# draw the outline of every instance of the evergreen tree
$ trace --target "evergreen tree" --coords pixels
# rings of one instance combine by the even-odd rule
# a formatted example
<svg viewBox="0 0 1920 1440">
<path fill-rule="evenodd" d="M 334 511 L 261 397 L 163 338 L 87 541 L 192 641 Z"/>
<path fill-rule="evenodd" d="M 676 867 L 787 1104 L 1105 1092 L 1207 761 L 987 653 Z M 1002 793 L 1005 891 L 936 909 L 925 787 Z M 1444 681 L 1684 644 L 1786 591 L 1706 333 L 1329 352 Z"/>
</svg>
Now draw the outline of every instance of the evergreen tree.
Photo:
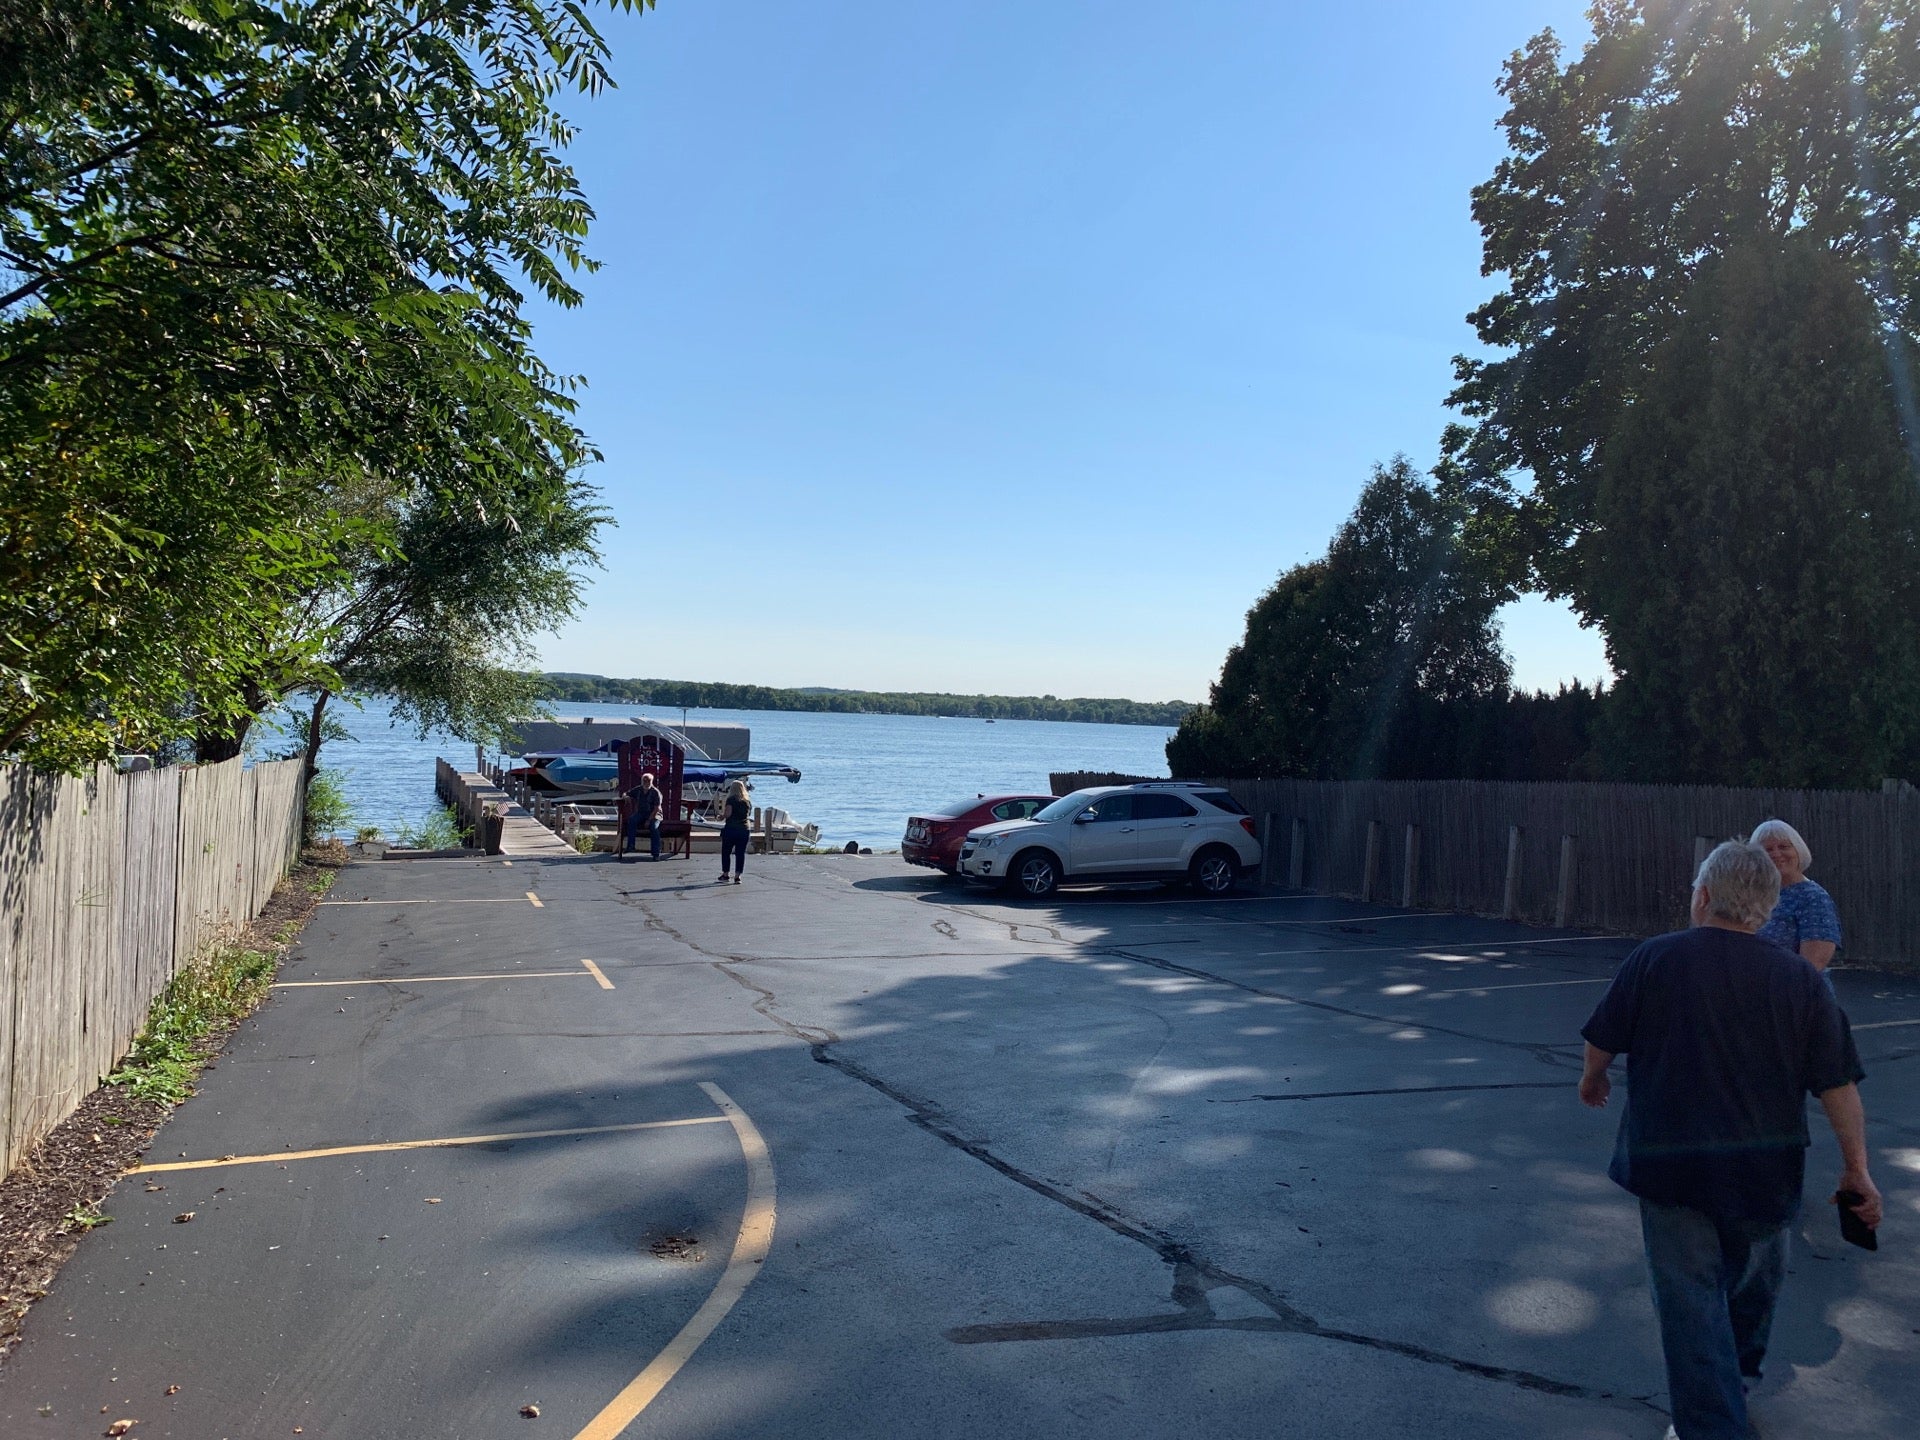
<svg viewBox="0 0 1920 1440">
<path fill-rule="evenodd" d="M 1245 639 L 1229 653 L 1208 705 L 1187 718 L 1167 748 L 1173 774 L 1367 778 L 1394 773 L 1396 733 L 1417 701 L 1452 703 L 1505 693 L 1510 673 L 1492 614 L 1501 596 L 1467 563 L 1459 547 L 1461 508 L 1400 457 L 1376 472 L 1322 560 L 1288 570 L 1249 612 Z"/>
<path fill-rule="evenodd" d="M 1609 774 L 1621 778 L 1745 785 L 1868 785 L 1895 771 L 1920 741 L 1920 482 L 1903 439 L 1887 348 L 1904 342 L 1884 328 L 1851 263 L 1809 235 L 1744 245 L 1702 267 L 1673 334 L 1654 351 L 1643 396 L 1626 411 L 1604 446 L 1594 511 L 1595 545 L 1580 609 L 1604 627 L 1617 678 L 1604 753 Z"/>
</svg>

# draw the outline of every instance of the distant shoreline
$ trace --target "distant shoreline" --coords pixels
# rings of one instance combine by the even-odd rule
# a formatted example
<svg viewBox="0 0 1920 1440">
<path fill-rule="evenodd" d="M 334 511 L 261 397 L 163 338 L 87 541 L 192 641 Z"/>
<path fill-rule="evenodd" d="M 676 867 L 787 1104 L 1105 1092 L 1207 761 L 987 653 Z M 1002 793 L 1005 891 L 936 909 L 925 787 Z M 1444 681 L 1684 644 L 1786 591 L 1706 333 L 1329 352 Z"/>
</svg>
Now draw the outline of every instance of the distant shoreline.
<svg viewBox="0 0 1920 1440">
<path fill-rule="evenodd" d="M 1012 719 L 1173 727 L 1194 707 L 1189 701 L 1144 702 L 1115 698 L 1060 698 L 1052 696 L 959 695 L 935 692 L 863 692 L 813 687 L 788 689 L 750 685 L 647 679 L 623 679 L 571 672 L 545 672 L 541 676 L 549 703 L 603 703 L 661 707 L 835 713 L 872 713 L 945 716 L 982 719 Z"/>
</svg>

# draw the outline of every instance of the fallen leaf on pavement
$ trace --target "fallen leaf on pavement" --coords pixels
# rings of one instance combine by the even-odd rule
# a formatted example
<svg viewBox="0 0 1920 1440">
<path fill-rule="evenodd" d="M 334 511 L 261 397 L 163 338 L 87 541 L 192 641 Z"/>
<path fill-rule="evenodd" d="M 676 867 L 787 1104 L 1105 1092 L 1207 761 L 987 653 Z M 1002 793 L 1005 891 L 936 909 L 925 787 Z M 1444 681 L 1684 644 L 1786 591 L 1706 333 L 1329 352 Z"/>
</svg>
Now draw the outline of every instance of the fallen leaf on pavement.
<svg viewBox="0 0 1920 1440">
<path fill-rule="evenodd" d="M 526 1418 L 538 1418 L 541 1412 L 537 1404 L 529 1403 L 521 1407 L 519 1413 Z"/>
<path fill-rule="evenodd" d="M 174 1223 L 190 1223 L 195 1217 L 195 1212 L 189 1211 L 174 1216 Z"/>
<path fill-rule="evenodd" d="M 167 1387 L 164 1393 L 169 1396 L 179 1393 L 181 1387 L 177 1383 Z"/>
<path fill-rule="evenodd" d="M 137 1419 L 125 1418 L 113 1421 L 104 1433 L 111 1437 L 124 1436 L 135 1426 L 139 1423 Z"/>
<path fill-rule="evenodd" d="M 441 1198 L 437 1197 L 429 1197 L 425 1199 L 425 1203 L 437 1205 L 438 1204 L 443 1203 Z"/>
</svg>

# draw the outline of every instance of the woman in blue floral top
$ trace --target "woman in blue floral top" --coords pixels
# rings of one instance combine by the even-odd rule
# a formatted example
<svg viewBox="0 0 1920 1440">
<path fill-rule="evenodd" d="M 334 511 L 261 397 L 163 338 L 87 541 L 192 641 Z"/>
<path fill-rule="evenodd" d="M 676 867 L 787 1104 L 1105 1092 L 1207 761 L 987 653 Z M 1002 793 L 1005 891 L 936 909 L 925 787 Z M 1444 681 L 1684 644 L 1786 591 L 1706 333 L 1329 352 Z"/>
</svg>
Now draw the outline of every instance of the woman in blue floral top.
<svg viewBox="0 0 1920 1440">
<path fill-rule="evenodd" d="M 1775 909 L 1758 934 L 1807 959 L 1817 969 L 1825 973 L 1843 936 L 1836 908 L 1829 892 L 1804 874 L 1812 859 L 1808 845 L 1796 829 L 1780 819 L 1768 819 L 1755 829 L 1749 842 L 1762 847 L 1780 872 L 1781 890 Z"/>
</svg>

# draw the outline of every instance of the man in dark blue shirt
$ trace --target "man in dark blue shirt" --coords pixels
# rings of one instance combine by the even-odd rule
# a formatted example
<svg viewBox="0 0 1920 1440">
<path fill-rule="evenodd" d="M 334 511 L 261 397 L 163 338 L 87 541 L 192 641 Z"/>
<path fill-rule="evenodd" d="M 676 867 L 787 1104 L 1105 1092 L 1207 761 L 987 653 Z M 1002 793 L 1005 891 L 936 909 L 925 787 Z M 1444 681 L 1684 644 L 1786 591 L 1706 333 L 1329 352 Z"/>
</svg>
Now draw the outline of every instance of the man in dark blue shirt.
<svg viewBox="0 0 1920 1440">
<path fill-rule="evenodd" d="M 1807 961 L 1755 936 L 1778 899 L 1778 871 L 1762 849 L 1731 841 L 1711 852 L 1695 880 L 1691 929 L 1648 940 L 1628 957 L 1582 1033 L 1587 1043 L 1579 1095 L 1589 1107 L 1605 1106 L 1611 1090 L 1606 1068 L 1617 1054 L 1628 1056 L 1629 1095 L 1609 1176 L 1641 1200 L 1643 1234 L 1661 1331 L 1676 1440 L 1749 1440 L 1743 1378 L 1758 1378 L 1785 1269 L 1788 1226 L 1799 1209 L 1808 1136 L 1804 1096 L 1817 1094 L 1839 1141 L 1845 1168 L 1838 1187 L 1864 1197 L 1855 1208 L 1867 1225 L 1879 1225 L 1882 1202 L 1868 1171 L 1862 1107 L 1848 1062 L 1843 1019 L 1820 975 Z"/>
</svg>

